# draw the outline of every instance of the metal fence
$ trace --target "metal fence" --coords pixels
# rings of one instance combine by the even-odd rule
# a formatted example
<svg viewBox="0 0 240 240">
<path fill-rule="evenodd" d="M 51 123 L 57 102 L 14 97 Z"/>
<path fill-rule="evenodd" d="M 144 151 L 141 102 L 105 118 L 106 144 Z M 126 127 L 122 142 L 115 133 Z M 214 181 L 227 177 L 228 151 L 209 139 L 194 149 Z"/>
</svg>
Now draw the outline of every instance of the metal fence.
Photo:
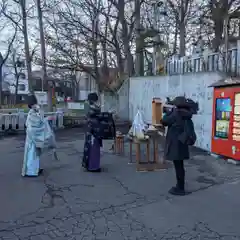
<svg viewBox="0 0 240 240">
<path fill-rule="evenodd" d="M 0 132 L 2 133 L 10 131 L 21 132 L 21 131 L 25 131 L 26 126 L 25 125 L 27 117 L 27 113 L 21 112 L 21 111 L 10 113 L 3 113 L 4 111 L 1 110 L 0 117 Z M 64 114 L 60 112 L 46 112 L 48 113 L 44 113 L 45 117 L 51 117 L 52 123 L 52 127 L 55 129 L 60 129 L 64 127 L 63 122 L 63 120 Z M 10 111 L 9 109 L 8 112 Z"/>
<path fill-rule="evenodd" d="M 174 75 L 190 73 L 195 72 L 214 72 L 218 71 L 223 72 L 227 72 L 234 76 L 240 75 L 240 47 L 236 47 L 228 50 L 227 55 L 226 52 L 218 53 L 206 53 L 199 56 L 193 57 L 195 56 L 189 57 L 184 57 L 177 59 L 167 59 L 165 63 L 165 73 L 168 75 Z"/>
</svg>

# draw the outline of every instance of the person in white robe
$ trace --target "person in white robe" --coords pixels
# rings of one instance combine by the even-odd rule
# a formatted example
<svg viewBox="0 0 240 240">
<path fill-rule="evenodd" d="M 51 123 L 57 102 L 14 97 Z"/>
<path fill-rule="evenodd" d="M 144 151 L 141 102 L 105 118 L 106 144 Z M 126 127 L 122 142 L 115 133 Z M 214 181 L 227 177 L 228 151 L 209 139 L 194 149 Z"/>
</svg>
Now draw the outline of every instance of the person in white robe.
<svg viewBox="0 0 240 240">
<path fill-rule="evenodd" d="M 51 130 L 49 127 L 46 119 L 44 119 L 44 115 L 41 113 L 39 105 L 37 103 L 37 98 L 32 94 L 29 98 L 29 107 L 30 109 L 27 117 L 26 124 L 26 135 L 24 155 L 24 159 L 22 169 L 22 177 L 37 177 L 43 173 L 43 169 L 40 169 L 40 156 L 45 144 L 46 140 L 50 138 L 52 134 Z"/>
</svg>

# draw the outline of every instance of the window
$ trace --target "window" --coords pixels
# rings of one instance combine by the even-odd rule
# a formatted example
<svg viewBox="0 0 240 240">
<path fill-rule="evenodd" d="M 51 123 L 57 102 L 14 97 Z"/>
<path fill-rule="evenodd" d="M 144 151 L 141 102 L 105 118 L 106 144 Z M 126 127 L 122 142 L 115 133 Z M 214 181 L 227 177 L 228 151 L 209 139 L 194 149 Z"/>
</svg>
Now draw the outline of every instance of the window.
<svg viewBox="0 0 240 240">
<path fill-rule="evenodd" d="M 18 90 L 21 91 L 25 91 L 26 89 L 25 85 L 23 84 L 19 84 L 18 86 Z"/>
<path fill-rule="evenodd" d="M 230 113 L 231 111 L 231 103 L 230 98 L 219 98 L 217 99 L 216 100 L 216 114 L 215 133 L 215 137 L 227 139 L 229 134 Z"/>
<path fill-rule="evenodd" d="M 69 82 L 65 82 L 65 86 L 69 88 L 71 84 Z"/>
<path fill-rule="evenodd" d="M 27 99 L 23 96 L 21 96 L 19 97 L 20 101 L 25 101 Z"/>
<path fill-rule="evenodd" d="M 26 77 L 25 73 L 19 73 L 19 79 L 26 79 Z"/>
</svg>

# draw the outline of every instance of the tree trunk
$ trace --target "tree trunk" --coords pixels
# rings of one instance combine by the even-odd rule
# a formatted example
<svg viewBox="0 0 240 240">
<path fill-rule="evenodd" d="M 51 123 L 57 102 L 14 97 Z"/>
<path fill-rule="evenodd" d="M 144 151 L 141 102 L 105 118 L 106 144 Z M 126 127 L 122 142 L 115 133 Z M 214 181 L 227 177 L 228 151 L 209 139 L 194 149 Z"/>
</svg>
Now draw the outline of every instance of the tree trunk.
<svg viewBox="0 0 240 240">
<path fill-rule="evenodd" d="M 0 55 L 0 109 L 2 105 L 2 99 L 3 97 L 2 98 L 3 94 L 2 88 L 3 80 L 3 62 L 4 62 L 1 52 Z"/>
<path fill-rule="evenodd" d="M 31 59 L 29 47 L 28 33 L 27 24 L 27 19 L 26 4 L 26 0 L 20 0 L 19 3 L 21 7 L 22 15 L 22 22 L 23 26 L 22 28 L 24 40 L 25 55 L 27 71 L 28 75 L 28 85 L 30 93 L 33 93 L 32 75 L 32 70 Z"/>
<path fill-rule="evenodd" d="M 181 58 L 183 56 L 185 56 L 185 46 L 186 44 L 185 42 L 186 38 L 185 40 L 186 36 L 186 29 L 185 24 L 184 22 L 180 24 L 180 54 Z"/>
<path fill-rule="evenodd" d="M 176 23 L 174 35 L 173 51 L 173 55 L 175 55 L 177 52 L 177 47 L 178 33 L 178 27 L 177 23 Z"/>
<path fill-rule="evenodd" d="M 99 68 L 98 59 L 98 45 L 99 21 L 99 1 L 97 0 L 95 0 L 95 4 L 96 8 L 94 10 L 92 22 L 92 44 L 93 60 L 95 76 L 95 78 L 98 88 L 97 92 L 99 92 L 100 80 Z"/>
<path fill-rule="evenodd" d="M 180 51 L 180 55 L 181 57 L 185 56 L 186 40 L 186 23 L 185 21 L 187 10 L 189 0 L 181 0 L 180 17 L 179 28 L 180 34 L 179 32 L 180 38 L 180 47 L 179 45 Z"/>
<path fill-rule="evenodd" d="M 101 41 L 102 45 L 103 62 L 103 73 L 104 79 L 106 76 L 106 79 L 109 79 L 109 70 L 108 65 L 107 50 L 107 45 L 106 41 Z M 108 34 L 108 30 L 107 21 L 105 24 L 104 34 L 104 38 L 107 39 Z"/>
<path fill-rule="evenodd" d="M 224 20 L 219 18 L 219 19 L 214 21 L 214 33 L 213 48 L 215 52 L 219 51 L 219 47 L 221 46 L 223 31 L 224 25 Z M 223 16 L 222 17 L 223 19 Z"/>
<path fill-rule="evenodd" d="M 118 5 L 118 16 L 120 20 L 120 22 L 122 26 L 122 38 L 125 58 L 127 62 L 127 72 L 129 76 L 132 76 L 134 73 L 134 67 L 133 56 L 132 56 L 129 42 L 130 42 L 129 36 L 128 25 L 125 18 L 125 0 L 119 0 Z M 139 3 L 140 4 L 140 0 L 137 0 Z M 140 5 L 139 7 L 140 10 Z M 137 16 L 136 17 L 137 19 Z"/>
<path fill-rule="evenodd" d="M 19 76 L 16 76 L 16 83 L 15 88 L 14 99 L 14 103 L 16 106 L 17 102 L 18 88 L 19 82 Z"/>
<path fill-rule="evenodd" d="M 141 22 L 140 15 L 140 0 L 135 0 L 135 16 L 136 14 L 135 21 L 136 39 L 136 75 L 138 76 L 142 76 L 143 74 L 144 69 L 142 69 L 143 65 L 142 63 L 143 57 L 143 49 L 141 35 L 140 31 L 141 27 L 141 25 L 140 20 Z"/>
<path fill-rule="evenodd" d="M 52 92 L 52 88 L 50 84 L 49 83 L 47 79 L 46 59 L 46 55 L 45 40 L 44 33 L 43 20 L 41 4 L 41 0 L 37 0 L 37 7 L 39 24 L 40 38 L 41 49 L 42 65 L 42 79 L 43 83 L 47 83 L 48 89 L 48 111 L 51 112 L 53 111 L 53 106 L 52 97 L 53 99 Z"/>
</svg>

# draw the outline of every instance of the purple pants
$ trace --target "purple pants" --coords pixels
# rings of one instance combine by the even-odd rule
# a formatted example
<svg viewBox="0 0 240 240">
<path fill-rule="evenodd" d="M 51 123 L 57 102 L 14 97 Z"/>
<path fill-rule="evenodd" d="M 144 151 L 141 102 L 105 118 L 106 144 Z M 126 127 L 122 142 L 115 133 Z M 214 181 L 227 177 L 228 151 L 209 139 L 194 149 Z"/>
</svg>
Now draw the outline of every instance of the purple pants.
<svg viewBox="0 0 240 240">
<path fill-rule="evenodd" d="M 88 170 L 91 171 L 95 171 L 99 169 L 100 169 L 100 144 L 98 140 L 94 138 L 93 143 L 90 147 L 89 155 Z"/>
</svg>

